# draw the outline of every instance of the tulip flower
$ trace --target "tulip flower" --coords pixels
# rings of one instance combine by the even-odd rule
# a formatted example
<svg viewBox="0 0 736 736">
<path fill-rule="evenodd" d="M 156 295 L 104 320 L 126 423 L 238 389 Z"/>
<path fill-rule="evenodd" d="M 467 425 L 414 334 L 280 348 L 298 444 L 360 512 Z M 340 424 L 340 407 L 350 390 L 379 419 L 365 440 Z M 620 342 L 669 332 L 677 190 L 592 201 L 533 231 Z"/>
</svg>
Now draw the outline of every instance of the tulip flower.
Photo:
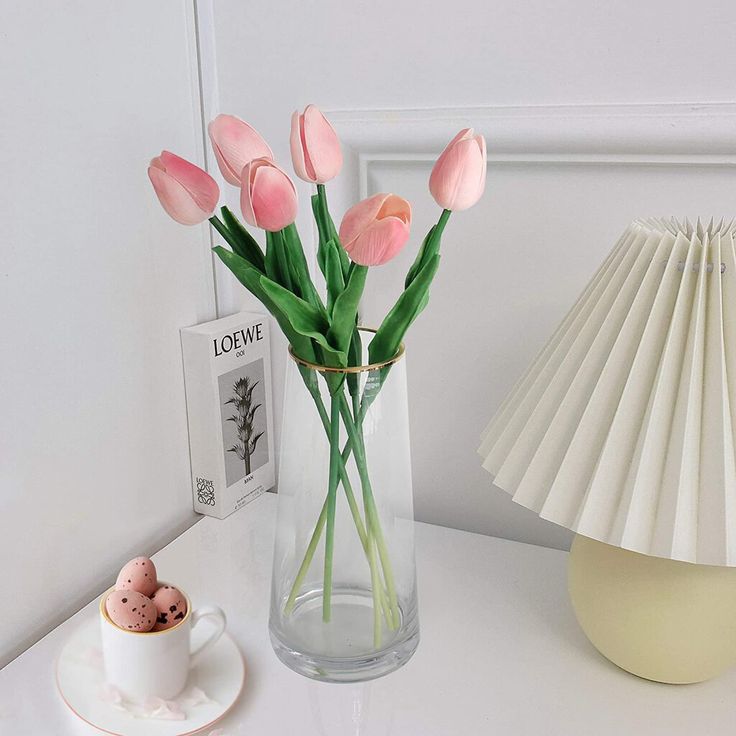
<svg viewBox="0 0 736 736">
<path fill-rule="evenodd" d="M 455 211 L 467 209 L 477 203 L 484 191 L 486 176 L 486 144 L 483 135 L 474 135 L 473 128 L 461 130 L 444 150 L 434 165 L 429 182 L 429 189 L 436 202 L 444 209 Z"/>
<path fill-rule="evenodd" d="M 297 195 L 294 185 L 286 173 L 269 158 L 259 158 L 250 162 L 243 168 L 241 180 L 241 209 L 245 220 L 252 225 L 273 232 L 280 230 L 294 222 L 297 212 Z"/>
<path fill-rule="evenodd" d="M 264 158 L 273 159 L 273 152 L 259 133 L 243 120 L 231 115 L 219 114 L 208 126 L 208 132 L 218 165 L 223 176 L 227 182 L 236 186 L 240 186 L 243 167 L 251 161 L 257 158 Z"/>
<path fill-rule="evenodd" d="M 342 167 L 343 159 L 338 137 L 332 126 L 319 109 L 313 105 L 308 105 L 302 115 L 295 111 L 292 117 L 290 143 L 293 166 L 298 177 L 312 183 L 323 184 L 338 175 Z"/>
<path fill-rule="evenodd" d="M 352 260 L 356 263 L 366 266 L 382 265 L 393 258 L 398 253 L 408 240 L 411 221 L 411 206 L 406 200 L 393 194 L 379 193 L 356 204 L 345 213 L 339 229 L 340 241 Z"/>
<path fill-rule="evenodd" d="M 160 202 L 167 213 L 176 221 L 185 225 L 196 225 L 210 217 L 217 205 L 219 198 L 219 187 L 213 178 L 201 168 L 170 152 L 164 150 L 160 155 L 152 160 L 148 169 L 148 175 Z"/>
</svg>

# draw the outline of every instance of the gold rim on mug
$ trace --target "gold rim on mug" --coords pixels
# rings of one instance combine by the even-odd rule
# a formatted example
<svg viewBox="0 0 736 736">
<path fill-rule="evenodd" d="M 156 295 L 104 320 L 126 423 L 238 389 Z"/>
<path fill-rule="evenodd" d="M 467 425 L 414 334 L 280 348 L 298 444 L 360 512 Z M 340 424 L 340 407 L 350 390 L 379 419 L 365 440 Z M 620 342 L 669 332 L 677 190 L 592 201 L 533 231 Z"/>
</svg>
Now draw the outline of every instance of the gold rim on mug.
<svg viewBox="0 0 736 736">
<path fill-rule="evenodd" d="M 288 352 L 290 356 L 295 362 L 308 368 L 323 373 L 357 373 L 374 371 L 395 364 L 404 356 L 405 348 L 402 341 L 394 357 L 385 361 L 358 366 L 338 367 L 325 366 L 307 361 L 301 358 L 295 354 L 291 345 L 288 346 Z M 365 327 L 357 327 L 360 332 L 376 333 L 377 329 Z"/>
<path fill-rule="evenodd" d="M 184 624 L 190 618 L 192 610 L 190 601 L 187 594 L 177 587 L 177 589 L 185 599 L 187 606 L 187 612 L 183 619 L 174 626 L 160 631 L 147 631 L 147 632 L 127 630 L 120 627 L 111 620 L 106 610 L 106 601 L 111 592 L 115 591 L 115 585 L 102 594 L 99 605 L 100 612 L 104 619 L 113 626 L 124 633 L 133 635 L 146 636 L 166 634 L 175 630 Z M 165 581 L 158 581 L 163 585 L 171 585 Z"/>
</svg>

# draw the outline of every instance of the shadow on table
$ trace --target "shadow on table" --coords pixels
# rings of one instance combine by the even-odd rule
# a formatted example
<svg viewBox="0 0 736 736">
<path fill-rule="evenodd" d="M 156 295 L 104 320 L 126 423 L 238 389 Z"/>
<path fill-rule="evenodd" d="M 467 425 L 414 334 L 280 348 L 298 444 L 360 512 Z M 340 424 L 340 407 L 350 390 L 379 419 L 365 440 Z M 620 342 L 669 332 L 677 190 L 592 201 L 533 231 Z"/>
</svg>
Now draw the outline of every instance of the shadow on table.
<svg viewBox="0 0 736 736">
<path fill-rule="evenodd" d="M 541 632 L 546 636 L 552 636 L 559 646 L 577 651 L 579 655 L 608 669 L 629 676 L 600 654 L 589 641 L 577 622 L 568 594 L 566 558 L 565 564 L 557 570 L 549 571 L 542 581 L 536 576 L 525 577 L 518 575 L 504 581 L 504 592 L 508 597 L 508 602 L 519 610 L 519 624 Z"/>
</svg>

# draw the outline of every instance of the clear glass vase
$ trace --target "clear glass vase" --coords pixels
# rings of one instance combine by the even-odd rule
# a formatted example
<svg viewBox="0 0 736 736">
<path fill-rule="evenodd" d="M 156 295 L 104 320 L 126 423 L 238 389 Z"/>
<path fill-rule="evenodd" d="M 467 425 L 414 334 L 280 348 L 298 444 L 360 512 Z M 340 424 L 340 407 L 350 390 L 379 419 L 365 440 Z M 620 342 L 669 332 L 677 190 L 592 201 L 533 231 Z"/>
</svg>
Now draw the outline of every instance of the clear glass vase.
<svg viewBox="0 0 736 736">
<path fill-rule="evenodd" d="M 307 363 L 292 355 L 287 370 L 279 470 L 278 516 L 273 563 L 270 633 L 275 653 L 290 668 L 306 676 L 325 681 L 342 682 L 368 680 L 389 673 L 407 662 L 418 646 L 419 632 L 414 551 L 414 528 L 405 365 L 403 349 L 389 362 L 339 370 Z"/>
</svg>

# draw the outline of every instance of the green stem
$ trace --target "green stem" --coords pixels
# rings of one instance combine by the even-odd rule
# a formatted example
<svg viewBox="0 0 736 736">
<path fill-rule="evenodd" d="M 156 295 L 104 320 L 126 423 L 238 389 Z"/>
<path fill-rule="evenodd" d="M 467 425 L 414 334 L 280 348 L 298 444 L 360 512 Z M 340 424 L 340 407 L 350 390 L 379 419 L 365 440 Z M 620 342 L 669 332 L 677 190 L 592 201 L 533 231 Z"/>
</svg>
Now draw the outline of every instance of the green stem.
<svg viewBox="0 0 736 736">
<path fill-rule="evenodd" d="M 338 472 L 360 541 L 371 571 L 371 581 L 378 580 L 380 607 L 390 628 L 396 629 L 394 612 L 390 608 L 387 600 L 388 594 L 378 575 L 374 575 L 374 567 L 377 568 L 374 549 L 372 557 L 367 531 L 363 523 L 346 467 L 352 450 L 352 443 L 349 439 L 338 462 Z M 288 616 L 293 610 L 300 590 L 313 559 L 327 519 L 327 498 L 322 508 L 285 606 L 284 613 Z M 326 435 L 331 438 L 331 422 L 318 389 L 310 383 L 309 376 L 302 373 L 302 378 L 316 406 Z M 370 402 L 364 397 L 358 421 L 362 423 Z"/>
<path fill-rule="evenodd" d="M 382 590 L 382 586 L 379 574 L 379 567 L 376 558 L 376 550 L 375 539 L 369 530 L 369 547 L 368 558 L 371 576 L 371 584 L 373 600 L 374 648 L 379 649 L 381 645 L 382 631 L 382 609 L 380 597 Z M 390 608 L 387 613 L 387 621 L 390 627 L 393 619 Z"/>
<path fill-rule="evenodd" d="M 323 610 L 323 621 L 326 623 L 330 621 L 331 613 L 331 605 L 335 518 L 336 504 L 336 495 L 338 478 L 339 438 L 340 401 L 337 396 L 331 396 L 330 434 L 330 456 L 326 528 L 324 570 Z"/>
<path fill-rule="evenodd" d="M 348 475 L 346 466 L 351 450 L 349 442 L 344 449 L 338 463 L 338 472 L 354 522 L 364 550 L 367 554 L 367 537 L 366 532 L 354 494 L 350 480 Z M 315 391 L 309 390 L 315 403 L 322 422 L 323 427 L 329 439 L 331 436 L 331 423 L 324 404 L 318 390 Z"/>
<path fill-rule="evenodd" d="M 435 237 L 440 238 L 446 225 L 452 212 L 452 211 L 447 209 L 443 209 L 437 224 L 437 231 Z"/>
<path fill-rule="evenodd" d="M 375 601 L 375 591 L 380 590 L 380 603 L 389 628 L 394 631 L 398 626 L 398 617 L 394 615 L 394 610 L 391 605 L 386 603 L 384 589 L 380 578 L 379 567 L 376 558 L 376 540 L 374 532 L 374 525 L 370 523 L 369 509 L 370 501 L 366 492 L 366 487 L 363 483 L 364 491 L 363 498 L 366 511 L 366 520 L 368 524 L 369 551 L 368 557 L 371 574 L 371 583 L 374 594 L 373 618 L 374 622 L 374 648 L 379 649 L 381 645 L 382 634 L 381 615 Z M 352 393 L 351 397 L 353 408 L 353 416 L 358 419 L 358 431 L 359 429 L 361 449 L 364 455 L 364 443 L 362 435 L 362 427 L 363 415 L 361 415 L 361 407 L 360 396 L 356 393 Z"/>
<path fill-rule="evenodd" d="M 377 510 L 374 497 L 370 488 L 367 494 L 368 505 L 367 516 L 370 520 L 369 525 L 370 532 L 374 535 L 374 539 L 384 573 L 389 599 L 388 603 L 392 619 L 389 623 L 391 629 L 394 630 L 399 626 L 400 621 L 397 596 L 390 559 L 383 535 Z"/>
<path fill-rule="evenodd" d="M 352 393 L 351 397 L 353 416 L 356 417 L 356 422 L 362 424 L 360 396 L 356 393 Z M 348 446 L 344 449 L 348 450 Z"/>
<path fill-rule="evenodd" d="M 310 566 L 327 519 L 327 499 L 326 499 L 309 543 L 307 550 L 297 574 L 288 599 L 285 606 L 285 614 L 288 615 L 292 612 L 301 586 Z"/>
<path fill-rule="evenodd" d="M 349 507 L 365 554 L 371 569 L 371 575 L 373 580 L 373 567 L 375 563 L 375 555 L 371 560 L 368 533 L 363 523 L 347 471 L 346 465 L 353 445 L 348 441 L 339 459 L 338 470 Z M 309 390 L 316 405 L 326 434 L 331 437 L 331 423 L 319 392 Z M 387 622 L 390 627 L 393 617 L 386 600 L 387 593 L 383 585 L 379 583 L 380 603 L 381 609 L 386 617 Z M 306 566 L 308 567 L 314 554 L 313 550 Z M 292 594 L 295 599 L 296 595 L 292 589 Z M 308 548 L 306 557 L 310 553 Z"/>
<path fill-rule="evenodd" d="M 367 532 L 369 540 L 373 534 L 383 570 L 389 597 L 389 601 L 394 627 L 398 625 L 399 620 L 397 595 L 389 557 L 382 531 L 369 477 L 363 442 L 351 415 L 349 406 L 344 394 L 340 394 L 340 412 L 351 443 L 363 490 Z"/>
<path fill-rule="evenodd" d="M 362 425 L 369 408 L 376 396 L 375 394 L 369 397 L 365 395 L 365 390 L 363 396 L 359 401 L 357 395 L 352 395 L 353 410 L 355 419 L 354 422 L 357 433 L 363 443 L 362 429 Z M 353 444 L 350 438 L 348 438 L 341 455 L 344 466 L 346 466 L 353 449 Z"/>
<path fill-rule="evenodd" d="M 363 500 L 366 518 L 367 532 L 367 554 L 371 578 L 371 589 L 373 601 L 374 641 L 374 648 L 379 649 L 381 645 L 382 632 L 381 623 L 382 602 L 385 606 L 385 601 L 381 600 L 383 589 L 380 579 L 378 563 L 376 559 L 376 538 L 374 532 L 374 525 L 369 514 L 370 505 L 369 496 L 371 492 L 369 482 L 365 483 L 365 476 L 361 471 L 361 467 L 359 463 L 360 453 L 357 447 L 354 447 L 354 455 L 361 479 L 361 484 L 363 492 Z M 343 393 L 341 394 L 343 421 L 347 427 L 346 416 L 352 419 Z M 386 612 L 386 619 L 389 627 L 393 629 L 394 614 L 390 602 L 390 592 L 389 595 L 389 606 Z"/>
<path fill-rule="evenodd" d="M 320 211 L 325 226 L 328 231 L 327 231 L 328 239 L 332 237 L 333 233 L 329 232 L 330 228 L 330 218 L 325 186 L 324 184 L 317 184 L 317 193 Z"/>
<path fill-rule="evenodd" d="M 348 442 L 339 460 L 338 470 L 348 504 L 365 554 L 371 569 L 371 576 L 373 581 L 373 567 L 377 566 L 374 553 L 373 562 L 371 559 L 367 533 L 355 497 L 347 471 L 346 466 L 352 447 Z M 288 598 L 285 608 L 285 614 L 289 615 L 292 611 L 301 586 L 313 559 L 319 540 L 324 529 L 327 516 L 327 499 L 325 499 L 321 512 Z M 301 374 L 315 403 L 328 439 L 331 435 L 331 423 L 321 396 L 318 391 L 311 386 L 307 375 Z M 380 605 L 387 622 L 391 628 L 393 616 L 388 606 L 386 589 L 380 583 Z"/>
</svg>

